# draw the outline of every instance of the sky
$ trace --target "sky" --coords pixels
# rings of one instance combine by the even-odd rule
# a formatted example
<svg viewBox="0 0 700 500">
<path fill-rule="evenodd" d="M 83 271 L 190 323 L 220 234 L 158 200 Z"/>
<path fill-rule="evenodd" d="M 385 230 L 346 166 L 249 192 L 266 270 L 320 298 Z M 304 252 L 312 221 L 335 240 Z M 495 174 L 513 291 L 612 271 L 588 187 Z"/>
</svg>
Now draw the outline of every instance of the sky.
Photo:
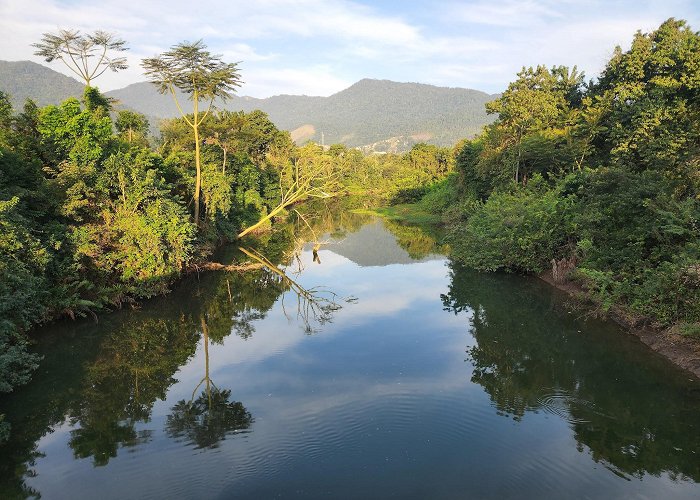
<svg viewBox="0 0 700 500">
<path fill-rule="evenodd" d="M 34 54 L 31 44 L 40 40 L 42 33 L 74 28 L 86 33 L 99 29 L 111 32 L 126 40 L 130 49 L 126 54 L 130 67 L 117 73 L 107 72 L 95 82 L 104 92 L 145 80 L 139 61 L 166 51 L 177 43 L 202 39 L 212 53 L 221 54 L 225 62 L 238 62 L 244 84 L 238 94 L 262 98 L 277 94 L 333 95 L 363 78 L 425 83 L 439 86 L 472 88 L 491 93 L 503 91 L 523 66 L 546 65 L 575 65 L 591 79 L 599 74 L 617 44 L 627 49 L 636 30 L 649 33 L 670 17 L 687 20 L 694 31 L 700 31 L 700 0 L 439 0 L 435 1 L 261 0 L 0 0 L 0 60 L 28 60 L 48 65 L 54 70 L 70 74 L 60 62 L 46 63 Z"/>
</svg>

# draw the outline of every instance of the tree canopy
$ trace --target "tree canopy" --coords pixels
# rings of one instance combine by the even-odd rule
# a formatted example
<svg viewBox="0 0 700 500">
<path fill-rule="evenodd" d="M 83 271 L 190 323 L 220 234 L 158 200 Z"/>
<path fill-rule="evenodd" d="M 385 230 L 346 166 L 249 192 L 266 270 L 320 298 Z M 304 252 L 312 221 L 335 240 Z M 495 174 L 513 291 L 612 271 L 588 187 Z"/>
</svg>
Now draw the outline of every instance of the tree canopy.
<svg viewBox="0 0 700 500">
<path fill-rule="evenodd" d="M 100 76 L 108 70 L 115 72 L 128 68 L 126 57 L 112 55 L 112 52 L 124 52 L 128 49 L 124 40 L 118 38 L 115 34 L 100 30 L 86 34 L 81 34 L 79 30 L 59 29 L 57 33 L 44 33 L 40 42 L 31 45 L 37 49 L 34 54 L 44 58 L 46 62 L 61 61 L 89 87 L 94 79 Z"/>
</svg>

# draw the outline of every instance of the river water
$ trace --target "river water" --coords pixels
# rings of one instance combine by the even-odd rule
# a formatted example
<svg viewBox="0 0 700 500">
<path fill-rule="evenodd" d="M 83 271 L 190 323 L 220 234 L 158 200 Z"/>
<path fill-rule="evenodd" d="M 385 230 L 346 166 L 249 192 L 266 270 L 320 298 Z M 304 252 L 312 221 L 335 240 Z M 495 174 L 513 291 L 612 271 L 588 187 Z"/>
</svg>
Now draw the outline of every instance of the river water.
<svg viewBox="0 0 700 500">
<path fill-rule="evenodd" d="M 0 499 L 39 495 L 44 499 L 211 498 L 700 498 L 700 383 L 609 323 L 583 318 L 568 310 L 565 297 L 537 280 L 509 275 L 476 273 L 452 263 L 430 237 L 419 230 L 376 219 L 346 216 L 344 220 L 332 219 L 312 233 L 317 249 L 285 231 L 242 251 L 231 247 L 218 256 L 221 260 L 254 263 L 248 271 L 217 271 L 189 277 L 168 296 L 94 320 L 60 323 L 37 332 L 37 350 L 45 357 L 32 383 L 0 402 L 0 410 L 12 424 L 11 440 L 0 448 Z"/>
</svg>

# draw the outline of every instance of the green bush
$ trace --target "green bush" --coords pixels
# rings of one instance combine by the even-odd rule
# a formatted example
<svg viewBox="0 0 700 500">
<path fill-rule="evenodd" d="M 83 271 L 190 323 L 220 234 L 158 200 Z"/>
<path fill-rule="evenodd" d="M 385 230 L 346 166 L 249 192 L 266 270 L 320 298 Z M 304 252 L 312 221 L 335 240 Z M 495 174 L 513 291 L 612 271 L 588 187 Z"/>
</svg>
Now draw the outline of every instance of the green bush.
<svg viewBox="0 0 700 500">
<path fill-rule="evenodd" d="M 476 269 L 493 271 L 499 269 L 529 272 L 539 272 L 547 267 L 552 258 L 559 258 L 567 253 L 573 233 L 571 210 L 574 201 L 569 197 L 561 198 L 557 189 L 549 189 L 540 176 L 535 176 L 527 188 L 508 192 L 493 193 L 485 203 L 476 205 L 466 224 L 454 229 L 449 238 L 456 259 Z"/>
<path fill-rule="evenodd" d="M 420 208 L 428 212 L 435 214 L 442 214 L 458 201 L 457 182 L 456 175 L 452 174 L 446 178 L 432 185 L 424 195 L 419 202 Z"/>
<path fill-rule="evenodd" d="M 13 388 L 29 381 L 32 371 L 36 368 L 39 357 L 28 352 L 28 343 L 24 332 L 34 323 L 44 318 L 46 314 L 48 295 L 48 284 L 45 277 L 45 270 L 48 260 L 48 254 L 37 239 L 32 236 L 27 229 L 27 221 L 16 213 L 18 198 L 7 201 L 0 201 L 0 392 L 11 392 Z"/>
<path fill-rule="evenodd" d="M 629 294 L 629 300 L 632 307 L 642 314 L 650 316 L 667 325 L 678 321 L 689 322 L 700 322 L 700 262 L 697 258 L 693 259 L 686 253 L 671 262 L 665 262 L 655 268 L 646 268 L 640 273 L 639 282 L 630 287 Z"/>
</svg>

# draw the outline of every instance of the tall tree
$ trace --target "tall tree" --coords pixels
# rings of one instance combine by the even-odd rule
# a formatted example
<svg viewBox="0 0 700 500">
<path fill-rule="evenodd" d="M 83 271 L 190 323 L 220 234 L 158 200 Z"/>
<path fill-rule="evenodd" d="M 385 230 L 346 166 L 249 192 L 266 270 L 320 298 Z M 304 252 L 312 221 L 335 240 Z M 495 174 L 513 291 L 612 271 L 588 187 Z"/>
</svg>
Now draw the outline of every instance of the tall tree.
<svg viewBox="0 0 700 500">
<path fill-rule="evenodd" d="M 201 40 L 193 43 L 183 42 L 174 46 L 168 51 L 156 57 L 144 59 L 142 65 L 146 71 L 146 75 L 162 94 L 170 92 L 182 116 L 192 130 L 195 143 L 195 158 L 196 174 L 194 196 L 194 222 L 199 225 L 201 178 L 200 138 L 199 127 L 210 112 L 214 99 L 219 98 L 225 101 L 242 83 L 238 69 L 238 63 L 226 63 L 221 60 L 221 56 L 211 54 Z M 193 104 L 192 114 L 185 114 L 174 89 L 178 89 L 188 95 Z M 206 109 L 203 113 L 199 107 L 200 101 L 206 104 Z"/>
<path fill-rule="evenodd" d="M 115 34 L 99 30 L 91 34 L 81 34 L 79 30 L 58 29 L 58 33 L 43 33 L 41 42 L 31 44 L 37 49 L 34 54 L 43 57 L 46 62 L 61 61 L 90 88 L 92 81 L 108 70 L 116 71 L 128 68 L 126 57 L 112 57 L 109 52 L 122 52 L 128 50 L 125 40 L 117 38 Z"/>
<path fill-rule="evenodd" d="M 671 18 L 660 25 L 658 29 L 649 33 L 637 32 L 628 51 L 617 48 L 598 81 L 591 90 L 594 111 L 599 114 L 599 126 L 594 139 L 601 152 L 600 163 L 605 164 L 615 163 L 635 171 L 654 170 L 661 172 L 675 185 L 677 198 L 698 196 L 700 192 L 700 129 L 697 124 L 700 119 L 700 32 L 696 32 L 684 21 Z"/>
</svg>

